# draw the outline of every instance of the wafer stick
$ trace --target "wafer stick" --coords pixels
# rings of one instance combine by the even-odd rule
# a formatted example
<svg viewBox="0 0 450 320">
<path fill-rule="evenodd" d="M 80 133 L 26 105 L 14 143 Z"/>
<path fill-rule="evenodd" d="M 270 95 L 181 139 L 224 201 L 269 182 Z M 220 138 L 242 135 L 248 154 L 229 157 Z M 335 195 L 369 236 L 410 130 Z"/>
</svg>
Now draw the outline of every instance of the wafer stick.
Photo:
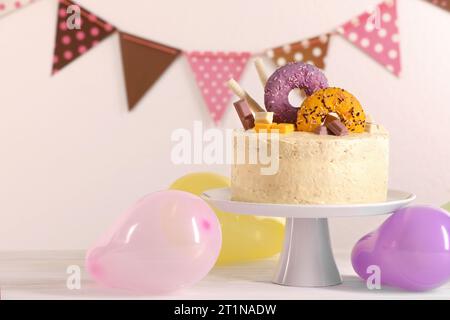
<svg viewBox="0 0 450 320">
<path fill-rule="evenodd" d="M 254 64 L 256 68 L 258 75 L 263 87 L 265 87 L 268 78 L 263 61 L 261 58 L 257 58 L 256 60 L 255 58 Z"/>
<path fill-rule="evenodd" d="M 228 87 L 240 98 L 246 100 L 250 108 L 253 112 L 266 112 L 246 91 L 240 87 L 240 86 L 234 79 L 230 79 L 227 83 Z"/>
</svg>

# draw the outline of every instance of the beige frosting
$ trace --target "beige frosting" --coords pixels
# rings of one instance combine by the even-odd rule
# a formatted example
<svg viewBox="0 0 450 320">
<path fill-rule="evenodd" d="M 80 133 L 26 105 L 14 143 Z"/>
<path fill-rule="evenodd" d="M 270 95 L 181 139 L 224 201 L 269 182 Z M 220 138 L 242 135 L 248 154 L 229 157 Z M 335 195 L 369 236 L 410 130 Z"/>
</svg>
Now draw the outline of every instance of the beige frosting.
<svg viewBox="0 0 450 320">
<path fill-rule="evenodd" d="M 389 151 L 389 137 L 387 131 L 382 127 L 375 132 L 355 133 L 341 137 L 302 132 L 295 132 L 287 134 L 280 134 L 279 139 L 278 172 L 273 175 L 261 175 L 261 168 L 268 165 L 254 164 L 248 163 L 248 157 L 243 164 L 232 164 L 231 184 L 232 200 L 265 203 L 307 204 L 340 204 L 380 202 L 386 200 L 388 179 Z M 236 131 L 234 136 L 245 140 L 247 149 L 249 140 L 257 136 L 252 130 L 247 131 Z M 235 150 L 237 144 L 235 138 Z M 272 140 L 269 135 L 268 141 Z"/>
</svg>

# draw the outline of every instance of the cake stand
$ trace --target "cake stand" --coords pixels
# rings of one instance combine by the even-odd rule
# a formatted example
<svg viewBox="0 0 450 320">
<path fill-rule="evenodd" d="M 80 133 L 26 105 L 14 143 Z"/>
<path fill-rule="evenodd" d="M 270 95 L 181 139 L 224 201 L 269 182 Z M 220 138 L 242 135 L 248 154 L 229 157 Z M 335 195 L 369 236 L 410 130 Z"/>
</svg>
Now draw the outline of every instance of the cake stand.
<svg viewBox="0 0 450 320">
<path fill-rule="evenodd" d="M 308 287 L 320 287 L 340 284 L 342 280 L 335 262 L 331 247 L 328 225 L 328 218 L 335 217 L 367 216 L 388 214 L 412 202 L 415 198 L 414 194 L 401 191 L 389 190 L 386 202 L 364 204 L 333 205 L 272 204 L 232 201 L 230 188 L 208 190 L 202 194 L 202 198 L 218 209 L 228 212 L 261 216 L 286 217 L 284 245 L 278 263 L 273 282 L 282 285 Z"/>
</svg>

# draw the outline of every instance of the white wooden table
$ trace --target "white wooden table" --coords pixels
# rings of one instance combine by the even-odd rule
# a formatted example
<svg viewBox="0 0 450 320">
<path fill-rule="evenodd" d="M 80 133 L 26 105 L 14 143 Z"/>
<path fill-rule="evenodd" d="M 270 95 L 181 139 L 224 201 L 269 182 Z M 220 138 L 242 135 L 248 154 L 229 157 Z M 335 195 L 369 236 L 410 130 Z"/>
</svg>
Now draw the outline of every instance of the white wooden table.
<svg viewBox="0 0 450 320">
<path fill-rule="evenodd" d="M 118 290 L 103 288 L 92 281 L 84 269 L 84 251 L 32 251 L 30 252 L 0 252 L 0 283 L 2 299 L 294 299 L 298 300 L 313 299 L 450 299 L 450 283 L 438 289 L 424 293 L 412 293 L 384 287 L 379 290 L 368 290 L 364 282 L 355 275 L 350 263 L 349 256 L 336 252 L 336 261 L 343 277 L 343 284 L 337 286 L 321 288 L 309 288 L 287 287 L 274 284 L 271 281 L 276 262 L 276 258 L 231 266 L 214 268 L 207 277 L 192 287 L 164 296 L 150 296 L 136 295 Z M 68 290 L 66 282 L 68 277 L 66 268 L 71 265 L 77 265 L 81 267 L 81 289 Z"/>
</svg>

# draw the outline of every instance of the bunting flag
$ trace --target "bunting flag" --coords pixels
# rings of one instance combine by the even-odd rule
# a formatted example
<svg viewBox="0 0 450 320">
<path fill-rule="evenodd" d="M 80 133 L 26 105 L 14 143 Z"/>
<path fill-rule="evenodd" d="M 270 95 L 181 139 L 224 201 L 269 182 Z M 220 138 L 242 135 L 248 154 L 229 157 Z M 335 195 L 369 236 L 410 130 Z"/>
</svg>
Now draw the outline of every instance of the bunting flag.
<svg viewBox="0 0 450 320">
<path fill-rule="evenodd" d="M 203 52 L 194 51 L 185 54 L 195 75 L 196 80 L 208 109 L 212 118 L 216 124 L 221 121 L 232 94 L 226 83 L 229 79 L 233 78 L 238 82 L 246 65 L 252 53 L 246 52 Z"/>
<path fill-rule="evenodd" d="M 71 1 L 67 0 L 59 0 L 57 28 L 53 64 L 53 74 L 57 72 L 82 55 L 110 35 L 116 31 L 115 27 Z"/>
<path fill-rule="evenodd" d="M 366 53 L 387 69 L 399 77 L 401 70 L 399 39 L 399 33 L 397 23 L 397 17 L 396 0 L 388 0 L 375 7 L 375 9 L 364 13 L 341 26 L 337 31 L 348 40 Z"/>
<path fill-rule="evenodd" d="M 450 12 L 450 0 L 426 0 L 426 1 L 439 7 L 449 12 Z"/>
<path fill-rule="evenodd" d="M 359 48 L 398 77 L 401 71 L 401 64 L 397 10 L 397 0 L 385 0 L 372 10 L 368 10 L 340 27 L 334 32 L 287 44 L 267 50 L 265 54 L 279 67 L 291 62 L 303 62 L 312 64 L 322 69 L 325 69 L 331 35 L 339 34 Z M 70 0 L 58 0 L 56 35 L 52 71 L 53 75 L 118 30 L 114 26 Z M 133 110 L 145 94 L 150 89 L 181 53 L 179 49 L 119 31 L 124 76 L 129 110 Z M 248 52 L 204 52 L 195 51 L 185 53 L 211 117 L 216 124 L 221 120 L 228 106 L 232 93 L 225 83 L 231 78 L 239 80 L 246 65 L 252 54 Z M 23 7 L 38 0 L 0 0 L 0 17 Z M 424 0 L 430 3 L 450 12 L 450 0 Z"/>
<path fill-rule="evenodd" d="M 37 0 L 0 0 L 0 17 L 4 16 L 17 10 L 20 9 L 29 4 L 36 1 Z"/>
<path fill-rule="evenodd" d="M 324 34 L 319 36 L 301 41 L 288 44 L 268 50 L 266 54 L 278 67 L 283 66 L 287 63 L 300 61 L 312 64 L 322 69 L 325 69 L 325 59 L 327 55 L 330 37 L 330 34 Z"/>
<path fill-rule="evenodd" d="M 178 49 L 166 46 L 165 45 L 137 37 L 128 33 L 120 32 L 120 39 L 122 58 L 129 110 L 132 110 L 147 91 L 151 87 L 178 56 L 182 52 Z"/>
</svg>

